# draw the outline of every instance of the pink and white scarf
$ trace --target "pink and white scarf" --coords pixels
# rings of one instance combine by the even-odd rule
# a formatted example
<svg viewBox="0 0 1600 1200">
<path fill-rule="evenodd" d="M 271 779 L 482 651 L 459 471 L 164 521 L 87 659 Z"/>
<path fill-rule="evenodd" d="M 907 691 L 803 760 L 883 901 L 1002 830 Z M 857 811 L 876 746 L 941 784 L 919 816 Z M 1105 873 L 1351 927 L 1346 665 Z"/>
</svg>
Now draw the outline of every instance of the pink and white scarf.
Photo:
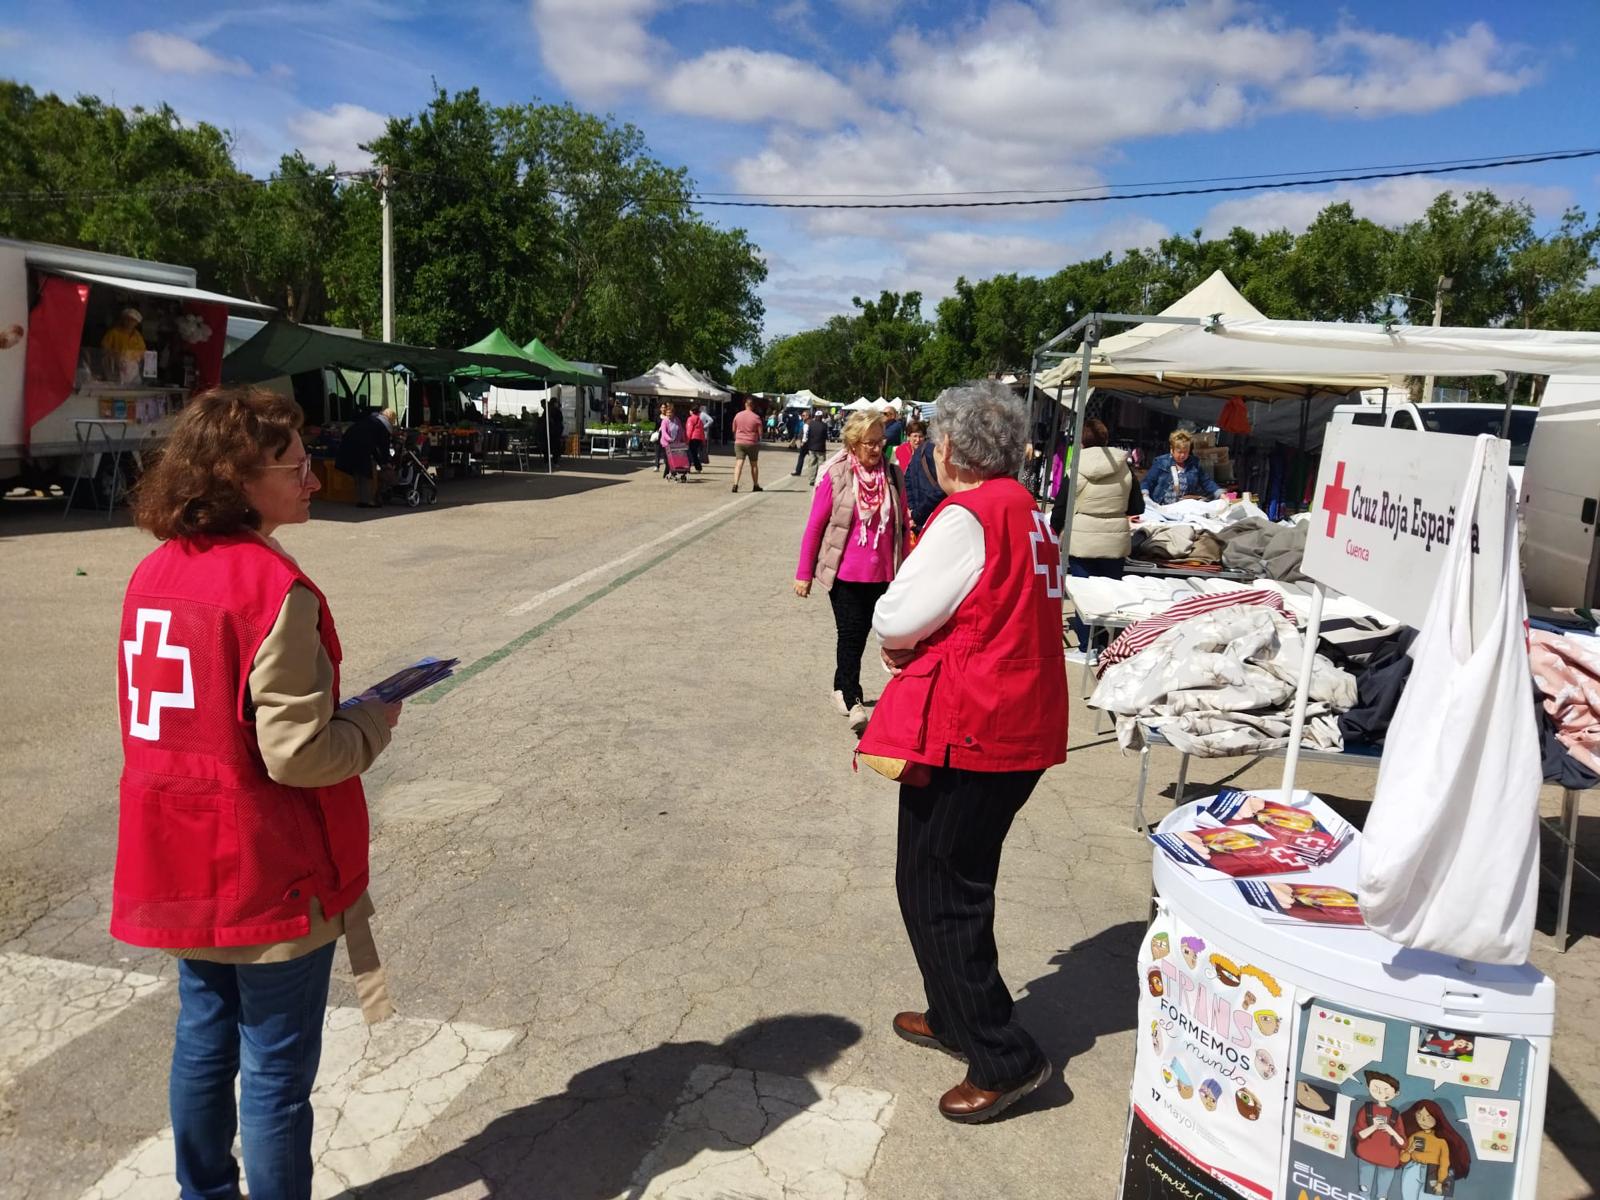
<svg viewBox="0 0 1600 1200">
<path fill-rule="evenodd" d="M 858 531 L 858 544 L 868 546 L 868 528 L 873 530 L 871 544 L 875 550 L 884 527 L 888 525 L 892 509 L 892 504 L 886 471 L 882 463 L 870 470 L 864 468 L 854 455 L 849 455 Z"/>
</svg>

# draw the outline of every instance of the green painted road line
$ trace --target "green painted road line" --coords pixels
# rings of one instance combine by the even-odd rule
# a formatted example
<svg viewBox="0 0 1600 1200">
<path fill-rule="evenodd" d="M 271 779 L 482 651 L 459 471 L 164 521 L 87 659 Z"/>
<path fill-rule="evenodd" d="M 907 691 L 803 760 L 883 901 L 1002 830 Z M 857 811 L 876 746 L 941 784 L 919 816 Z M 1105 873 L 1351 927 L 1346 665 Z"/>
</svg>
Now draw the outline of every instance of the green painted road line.
<svg viewBox="0 0 1600 1200">
<path fill-rule="evenodd" d="M 428 704 L 436 703 L 457 687 L 518 651 L 618 589 L 664 562 L 679 552 L 744 514 L 752 506 L 748 505 L 670 547 L 640 565 L 629 570 L 523 633 L 501 647 L 476 660 L 450 677 L 412 699 L 409 703 Z"/>
</svg>

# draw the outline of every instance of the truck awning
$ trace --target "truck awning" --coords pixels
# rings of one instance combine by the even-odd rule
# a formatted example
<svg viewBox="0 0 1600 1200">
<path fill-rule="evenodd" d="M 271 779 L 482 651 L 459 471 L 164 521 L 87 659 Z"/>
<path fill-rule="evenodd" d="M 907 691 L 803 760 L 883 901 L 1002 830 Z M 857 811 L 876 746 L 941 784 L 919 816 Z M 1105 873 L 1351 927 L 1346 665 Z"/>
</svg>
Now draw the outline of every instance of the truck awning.
<svg viewBox="0 0 1600 1200">
<path fill-rule="evenodd" d="M 51 269 L 46 273 L 74 279 L 92 284 L 110 286 L 132 293 L 215 304 L 223 304 L 233 308 L 249 309 L 270 313 L 276 311 L 272 306 L 201 289 L 110 275 L 67 269 Z"/>
</svg>

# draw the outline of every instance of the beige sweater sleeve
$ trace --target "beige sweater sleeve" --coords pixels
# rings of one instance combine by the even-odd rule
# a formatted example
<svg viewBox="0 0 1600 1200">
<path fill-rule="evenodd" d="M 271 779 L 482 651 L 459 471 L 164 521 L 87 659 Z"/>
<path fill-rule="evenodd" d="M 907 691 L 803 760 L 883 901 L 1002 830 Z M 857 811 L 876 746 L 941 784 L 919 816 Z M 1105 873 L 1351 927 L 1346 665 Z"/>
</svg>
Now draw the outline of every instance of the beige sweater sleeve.
<svg viewBox="0 0 1600 1200">
<path fill-rule="evenodd" d="M 380 702 L 368 702 L 336 712 L 333 700 L 333 665 L 319 639 L 320 606 L 315 594 L 299 583 L 291 588 L 273 627 L 259 648 L 249 676 L 249 699 L 254 708 L 257 739 L 268 773 L 275 782 L 296 787 L 328 786 L 363 773 L 389 743 L 391 734 Z"/>
</svg>

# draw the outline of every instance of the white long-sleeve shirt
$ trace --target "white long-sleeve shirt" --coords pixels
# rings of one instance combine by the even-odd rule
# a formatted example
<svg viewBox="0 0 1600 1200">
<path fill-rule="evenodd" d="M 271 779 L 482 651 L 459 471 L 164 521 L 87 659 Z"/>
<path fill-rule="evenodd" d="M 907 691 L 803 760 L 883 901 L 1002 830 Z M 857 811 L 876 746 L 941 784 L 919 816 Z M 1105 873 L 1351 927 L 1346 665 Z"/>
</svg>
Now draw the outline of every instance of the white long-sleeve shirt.
<svg viewBox="0 0 1600 1200">
<path fill-rule="evenodd" d="M 874 610 L 873 628 L 886 649 L 910 649 L 946 624 L 977 584 L 985 564 L 985 539 L 981 524 L 970 511 L 951 505 L 930 524 Z"/>
</svg>

